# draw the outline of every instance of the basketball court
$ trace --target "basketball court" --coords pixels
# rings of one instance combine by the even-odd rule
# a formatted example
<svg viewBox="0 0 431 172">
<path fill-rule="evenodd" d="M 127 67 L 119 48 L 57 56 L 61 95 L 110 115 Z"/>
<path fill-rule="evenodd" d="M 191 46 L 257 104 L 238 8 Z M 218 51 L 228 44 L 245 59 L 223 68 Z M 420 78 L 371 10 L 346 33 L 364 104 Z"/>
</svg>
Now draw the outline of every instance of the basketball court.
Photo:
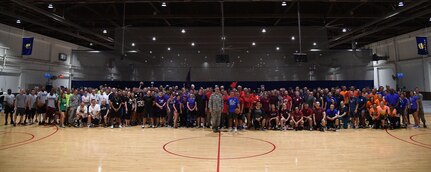
<svg viewBox="0 0 431 172">
<path fill-rule="evenodd" d="M 0 172 L 148 172 L 360 172 L 431 172 L 431 128 L 431 88 L 431 0 L 161 0 L 0 0 Z"/>
<path fill-rule="evenodd" d="M 3 171 L 173 171 L 278 171 L 391 171 L 395 169 L 399 171 L 420 171 L 427 172 L 431 167 L 431 130 L 426 128 L 394 130 L 352 129 L 342 130 L 335 132 L 301 131 L 247 131 L 234 133 L 228 132 L 213 133 L 208 129 L 189 129 L 185 128 L 175 129 L 166 128 L 144 129 L 136 127 L 117 129 L 95 128 L 69 128 L 63 129 L 52 126 L 41 127 L 37 126 L 14 127 L 10 126 L 0 126 L 0 165 Z"/>
</svg>

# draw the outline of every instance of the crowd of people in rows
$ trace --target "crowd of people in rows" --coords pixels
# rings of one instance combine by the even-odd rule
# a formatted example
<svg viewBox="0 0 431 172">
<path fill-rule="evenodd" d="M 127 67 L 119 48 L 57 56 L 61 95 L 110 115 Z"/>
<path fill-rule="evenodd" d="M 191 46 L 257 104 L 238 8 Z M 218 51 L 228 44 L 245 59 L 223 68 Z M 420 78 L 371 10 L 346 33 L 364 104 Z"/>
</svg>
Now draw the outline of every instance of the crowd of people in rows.
<svg viewBox="0 0 431 172">
<path fill-rule="evenodd" d="M 196 89 L 193 84 L 189 88 L 174 86 L 147 87 L 141 82 L 139 87 L 123 89 L 105 86 L 97 88 L 86 88 L 70 89 L 61 87 L 47 90 L 43 87 L 27 90 L 20 90 L 15 96 L 10 89 L 4 97 L 5 126 L 10 119 L 10 125 L 58 125 L 62 127 L 102 127 L 119 128 L 139 125 L 143 128 L 169 127 L 174 128 L 182 127 L 203 128 L 211 128 L 215 133 L 224 128 L 232 132 L 245 129 L 266 130 L 306 130 L 333 131 L 350 128 L 354 129 L 363 128 L 390 129 L 411 127 L 419 129 L 421 120 L 423 127 L 427 127 L 422 102 L 423 97 L 418 88 L 407 92 L 395 90 L 389 87 L 369 88 L 358 89 L 354 87 L 317 88 L 313 89 L 303 88 L 283 88 L 271 90 L 266 90 L 264 86 L 256 90 L 239 86 L 227 88 L 220 86 Z M 412 114 L 414 121 L 409 120 Z"/>
</svg>

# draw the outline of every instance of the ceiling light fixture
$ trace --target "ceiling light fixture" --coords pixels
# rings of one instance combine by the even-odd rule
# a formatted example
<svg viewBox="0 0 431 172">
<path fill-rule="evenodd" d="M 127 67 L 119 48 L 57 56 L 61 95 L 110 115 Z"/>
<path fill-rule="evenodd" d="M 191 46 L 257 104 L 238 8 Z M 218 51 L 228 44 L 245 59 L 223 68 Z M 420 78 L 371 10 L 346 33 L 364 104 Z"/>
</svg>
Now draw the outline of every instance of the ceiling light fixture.
<svg viewBox="0 0 431 172">
<path fill-rule="evenodd" d="M 292 35 L 291 40 L 295 40 L 295 36 L 293 36 Z"/>
<path fill-rule="evenodd" d="M 21 22 L 20 19 L 17 19 L 16 22 L 18 24 L 22 23 Z"/>
<path fill-rule="evenodd" d="M 152 40 L 155 41 L 156 41 L 156 37 L 152 37 Z"/>
<path fill-rule="evenodd" d="M 266 33 L 266 29 L 264 29 L 266 28 L 262 29 L 261 33 L 262 31 L 262 33 Z"/>
<path fill-rule="evenodd" d="M 93 46 L 93 43 L 90 42 L 89 45 L 92 46 Z"/>
<path fill-rule="evenodd" d="M 348 29 L 344 28 L 342 30 L 343 33 L 347 32 L 347 30 Z"/>
<path fill-rule="evenodd" d="M 131 46 L 135 46 L 135 43 L 131 43 Z"/>
<path fill-rule="evenodd" d="M 402 1 L 401 0 L 398 4 L 399 7 L 403 7 L 404 6 L 404 2 Z"/>
<path fill-rule="evenodd" d="M 254 42 L 252 42 L 252 46 L 255 46 L 257 44 Z"/>
<path fill-rule="evenodd" d="M 150 49 L 149 53 L 152 54 L 152 51 Z"/>
<path fill-rule="evenodd" d="M 105 34 L 107 34 L 107 30 L 105 28 L 102 32 Z"/>
<path fill-rule="evenodd" d="M 172 49 L 169 47 L 166 49 L 169 51 Z"/>
<path fill-rule="evenodd" d="M 195 43 L 193 42 L 192 41 L 191 46 L 195 46 Z"/>
<path fill-rule="evenodd" d="M 162 2 L 161 6 L 164 7 L 168 6 L 167 5 L 166 2 Z"/>
<path fill-rule="evenodd" d="M 313 46 L 317 46 L 317 43 L 315 42 L 313 42 Z"/>
<path fill-rule="evenodd" d="M 52 4 L 49 4 L 48 7 L 49 9 L 53 9 L 54 8 Z"/>
<path fill-rule="evenodd" d="M 185 34 L 186 32 L 185 28 L 184 30 L 183 28 L 181 31 L 182 34 Z"/>
<path fill-rule="evenodd" d="M 280 47 L 276 47 L 276 50 L 279 51 L 280 49 Z"/>
<path fill-rule="evenodd" d="M 281 5 L 282 6 L 284 7 L 288 5 L 287 4 L 284 0 Z"/>
</svg>

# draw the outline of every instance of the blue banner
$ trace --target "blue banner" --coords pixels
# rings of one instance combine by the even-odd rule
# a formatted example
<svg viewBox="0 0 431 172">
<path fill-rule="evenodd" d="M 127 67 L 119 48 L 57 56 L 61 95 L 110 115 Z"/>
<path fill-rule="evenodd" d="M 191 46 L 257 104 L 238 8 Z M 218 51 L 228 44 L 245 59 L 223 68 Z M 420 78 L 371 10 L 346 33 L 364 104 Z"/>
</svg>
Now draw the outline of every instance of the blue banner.
<svg viewBox="0 0 431 172">
<path fill-rule="evenodd" d="M 419 55 L 428 55 L 428 48 L 427 37 L 416 37 L 418 52 Z"/>
<path fill-rule="evenodd" d="M 22 55 L 31 55 L 32 53 L 33 42 L 34 38 L 23 38 L 22 47 Z"/>
</svg>

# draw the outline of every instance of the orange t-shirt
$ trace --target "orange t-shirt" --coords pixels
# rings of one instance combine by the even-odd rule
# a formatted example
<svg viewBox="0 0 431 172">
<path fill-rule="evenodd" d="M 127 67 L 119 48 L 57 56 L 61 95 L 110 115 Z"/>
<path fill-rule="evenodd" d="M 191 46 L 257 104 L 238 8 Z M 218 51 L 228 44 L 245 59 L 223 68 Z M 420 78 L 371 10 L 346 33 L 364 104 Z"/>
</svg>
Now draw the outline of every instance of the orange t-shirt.
<svg viewBox="0 0 431 172">
<path fill-rule="evenodd" d="M 379 106 L 380 106 L 380 102 L 383 101 L 383 102 L 386 106 L 386 99 L 385 101 L 382 97 L 382 100 L 376 99 L 375 99 L 374 103 L 378 105 Z"/>
<path fill-rule="evenodd" d="M 380 114 L 377 113 L 377 109 L 371 108 L 369 110 L 370 115 L 373 116 L 377 116 Z"/>
<path fill-rule="evenodd" d="M 372 105 L 375 104 L 370 101 L 367 101 L 366 106 L 368 109 L 372 108 Z"/>
<path fill-rule="evenodd" d="M 349 91 L 341 91 L 340 94 L 341 95 L 344 97 L 344 104 L 348 104 L 349 103 L 349 99 L 350 93 Z"/>
<path fill-rule="evenodd" d="M 382 107 L 380 106 L 377 107 L 377 111 L 379 115 L 383 116 L 387 114 L 389 114 L 390 110 L 388 106 L 387 107 L 386 105 Z"/>
<path fill-rule="evenodd" d="M 393 111 L 388 110 L 390 111 L 389 116 L 394 117 L 398 114 L 397 113 L 396 109 L 391 110 Z"/>
</svg>

